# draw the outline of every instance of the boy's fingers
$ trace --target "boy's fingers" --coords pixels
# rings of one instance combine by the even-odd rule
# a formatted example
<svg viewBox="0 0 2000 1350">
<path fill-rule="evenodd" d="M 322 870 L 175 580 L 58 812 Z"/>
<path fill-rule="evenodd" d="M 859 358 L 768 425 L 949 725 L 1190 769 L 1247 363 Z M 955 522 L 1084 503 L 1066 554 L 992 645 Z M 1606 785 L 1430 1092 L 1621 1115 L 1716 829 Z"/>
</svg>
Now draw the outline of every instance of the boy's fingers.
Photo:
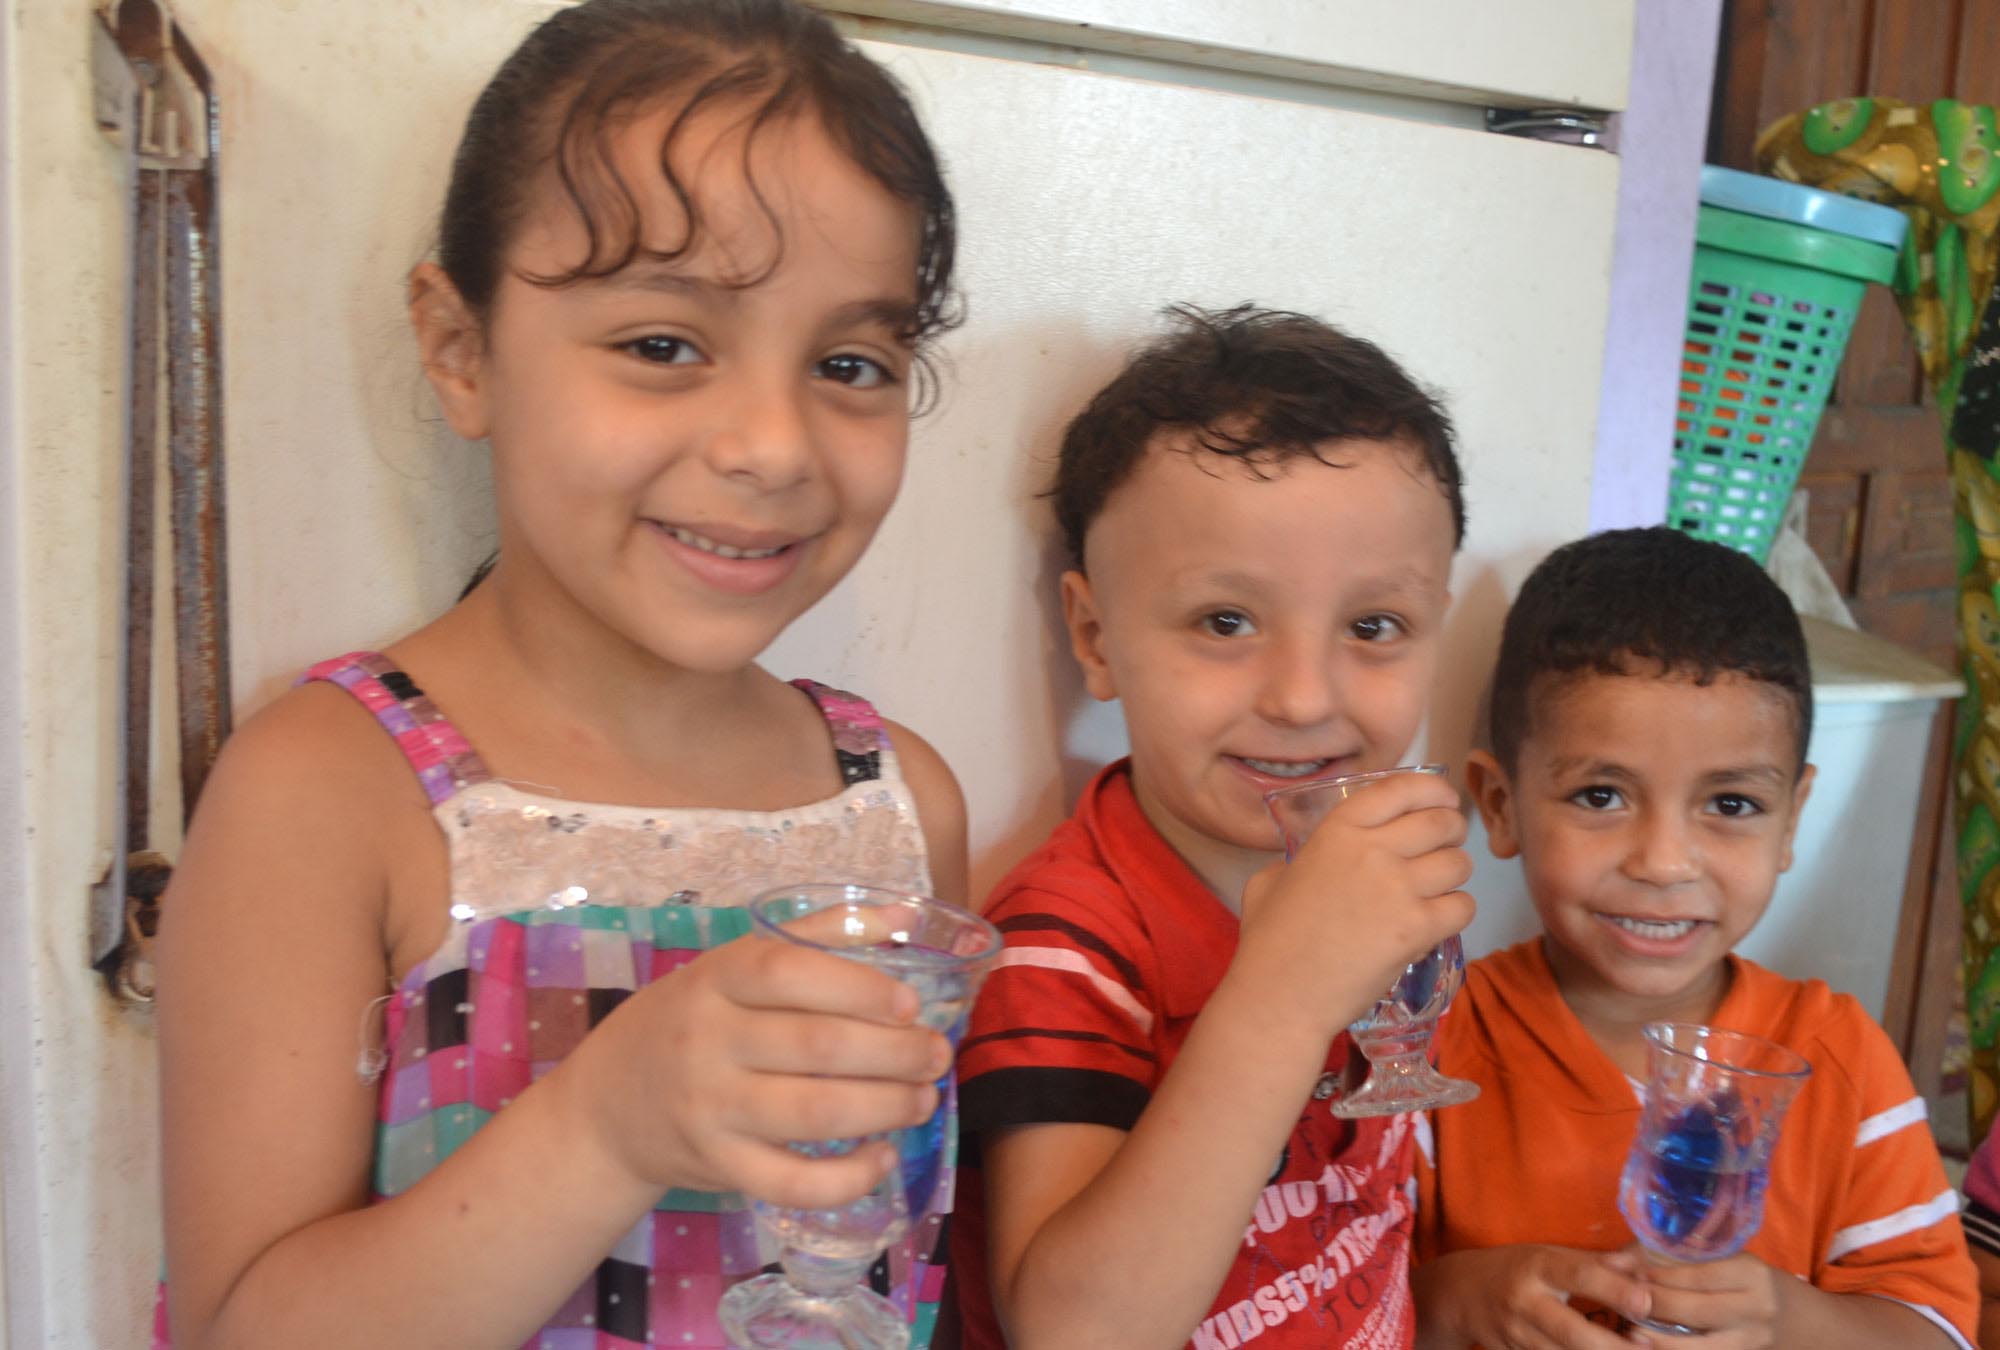
<svg viewBox="0 0 2000 1350">
<path fill-rule="evenodd" d="M 1356 827 L 1373 828 L 1411 812 L 1432 808 L 1458 809 L 1459 799 L 1456 790 L 1444 775 L 1411 773 L 1390 777 L 1362 788 L 1330 810 L 1329 819 L 1338 818 Z"/>
<path fill-rule="evenodd" d="M 1651 1315 L 1649 1291 L 1645 1284 L 1593 1254 L 1579 1254 L 1577 1259 L 1568 1263 L 1560 1270 L 1551 1272 L 1551 1278 L 1565 1294 L 1583 1298 L 1608 1308 L 1629 1319 Z M 1618 1344 L 1616 1336 L 1606 1332 L 1605 1346 Z"/>
</svg>

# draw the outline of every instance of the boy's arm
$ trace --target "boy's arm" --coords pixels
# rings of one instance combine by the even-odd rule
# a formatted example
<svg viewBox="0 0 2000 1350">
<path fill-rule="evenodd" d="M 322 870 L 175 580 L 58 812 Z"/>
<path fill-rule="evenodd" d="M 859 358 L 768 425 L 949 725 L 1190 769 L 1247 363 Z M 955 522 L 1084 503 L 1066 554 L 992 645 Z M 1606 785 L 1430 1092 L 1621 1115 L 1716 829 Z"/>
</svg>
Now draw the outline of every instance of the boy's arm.
<svg viewBox="0 0 2000 1350">
<path fill-rule="evenodd" d="M 990 1252 L 995 1304 L 1011 1345 L 1020 1350 L 1062 1346 L 1182 1346 L 1208 1309 L 1243 1237 L 1244 1224 L 1324 1065 L 1328 1039 L 1322 1029 L 1270 1020 L 1255 990 L 1226 978 L 1198 1018 L 1180 1053 L 1130 1134 L 1099 1124 L 1028 1125 L 999 1135 L 984 1144 Z"/>
<path fill-rule="evenodd" d="M 990 1263 L 996 1309 L 1014 1346 L 1180 1346 L 1210 1306 L 1234 1256 L 1255 1201 L 1312 1090 L 1334 1035 L 1378 997 L 1407 962 L 1470 919 L 1471 901 L 1457 890 L 1471 870 L 1462 847 L 1464 825 L 1448 783 L 1411 779 L 1375 787 L 1335 809 L 1291 865 L 1260 873 L 1245 893 L 1242 935 L 1230 965 L 1128 1135 L 1104 1127 L 1036 1124 L 996 1136 L 985 1149 Z"/>
</svg>

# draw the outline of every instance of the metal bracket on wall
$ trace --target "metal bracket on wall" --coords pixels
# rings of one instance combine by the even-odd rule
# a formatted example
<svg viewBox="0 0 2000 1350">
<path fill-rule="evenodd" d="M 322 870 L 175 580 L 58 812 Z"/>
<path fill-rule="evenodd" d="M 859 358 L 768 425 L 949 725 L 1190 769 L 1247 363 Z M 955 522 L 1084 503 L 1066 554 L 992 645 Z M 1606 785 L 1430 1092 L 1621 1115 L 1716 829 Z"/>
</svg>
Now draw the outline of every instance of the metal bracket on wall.
<svg viewBox="0 0 2000 1350">
<path fill-rule="evenodd" d="M 118 661 L 120 687 L 113 863 L 92 889 L 91 959 L 117 997 L 136 1004 L 150 1001 L 150 945 L 170 864 L 150 848 L 157 478 L 164 431 L 172 565 L 174 685 L 178 709 L 179 795 L 185 819 L 230 726 L 222 443 L 217 108 L 209 70 L 161 0 L 109 0 L 90 18 L 94 109 L 99 128 L 127 155 L 132 249 L 125 382 L 123 583 Z"/>
<path fill-rule="evenodd" d="M 1485 113 L 1486 129 L 1495 133 L 1598 149 L 1614 149 L 1614 118 L 1610 115 L 1567 108 L 1543 109 L 1506 109 L 1488 107 Z"/>
</svg>

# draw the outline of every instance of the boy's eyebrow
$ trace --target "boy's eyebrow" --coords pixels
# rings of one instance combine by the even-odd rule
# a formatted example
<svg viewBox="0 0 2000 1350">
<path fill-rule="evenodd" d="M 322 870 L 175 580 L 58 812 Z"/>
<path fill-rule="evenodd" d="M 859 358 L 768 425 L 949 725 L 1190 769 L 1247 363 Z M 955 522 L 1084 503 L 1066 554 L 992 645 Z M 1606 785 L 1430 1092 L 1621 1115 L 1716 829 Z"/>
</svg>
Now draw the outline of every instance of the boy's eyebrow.
<svg viewBox="0 0 2000 1350">
<path fill-rule="evenodd" d="M 1717 786 L 1744 782 L 1765 783 L 1778 789 L 1794 781 L 1795 775 L 1776 765 L 1765 762 L 1754 762 L 1712 770 L 1701 777 L 1700 782 L 1706 786 Z M 1553 775 L 1563 778 L 1572 774 L 1618 780 L 1629 780 L 1636 777 L 1633 771 L 1614 762 L 1581 755 L 1551 759 L 1549 767 Z"/>
<path fill-rule="evenodd" d="M 1723 783 L 1744 781 L 1765 782 L 1780 788 L 1794 781 L 1796 775 L 1770 763 L 1759 762 L 1716 770 L 1706 775 L 1703 781 L 1707 783 Z"/>
</svg>

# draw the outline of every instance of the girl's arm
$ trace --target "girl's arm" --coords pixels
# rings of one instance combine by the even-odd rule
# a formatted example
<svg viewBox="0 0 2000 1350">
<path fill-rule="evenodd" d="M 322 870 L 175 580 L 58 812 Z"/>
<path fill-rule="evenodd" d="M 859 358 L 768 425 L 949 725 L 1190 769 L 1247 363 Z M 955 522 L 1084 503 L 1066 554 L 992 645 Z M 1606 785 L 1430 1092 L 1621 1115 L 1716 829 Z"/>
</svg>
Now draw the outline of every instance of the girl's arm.
<svg viewBox="0 0 2000 1350">
<path fill-rule="evenodd" d="M 387 987 L 391 893 L 412 885 L 444 904 L 444 854 L 426 803 L 392 746 L 338 690 L 305 687 L 253 720 L 231 742 L 209 782 L 173 885 L 159 950 L 167 1243 L 172 1323 L 178 1350 L 242 1347 L 516 1347 L 549 1316 L 670 1184 L 749 1190 L 793 1203 L 834 1204 L 865 1191 L 889 1164 L 885 1148 L 837 1169 L 798 1157 L 771 1140 L 865 1132 L 924 1119 L 948 1053 L 940 1038 L 912 1026 L 914 997 L 877 971 L 779 943 L 732 942 L 626 1000 L 566 1062 L 521 1095 L 415 1187 L 383 1205 L 367 1206 L 377 1091 L 356 1076 L 363 1012 Z M 814 1061 L 839 1063 L 844 1079 L 807 1078 Z"/>
<path fill-rule="evenodd" d="M 934 748 L 912 731 L 893 722 L 887 724 L 906 781 L 916 802 L 927 850 L 935 896 L 960 905 L 967 903 L 968 873 L 966 809 L 962 793 L 950 768 Z"/>
</svg>

